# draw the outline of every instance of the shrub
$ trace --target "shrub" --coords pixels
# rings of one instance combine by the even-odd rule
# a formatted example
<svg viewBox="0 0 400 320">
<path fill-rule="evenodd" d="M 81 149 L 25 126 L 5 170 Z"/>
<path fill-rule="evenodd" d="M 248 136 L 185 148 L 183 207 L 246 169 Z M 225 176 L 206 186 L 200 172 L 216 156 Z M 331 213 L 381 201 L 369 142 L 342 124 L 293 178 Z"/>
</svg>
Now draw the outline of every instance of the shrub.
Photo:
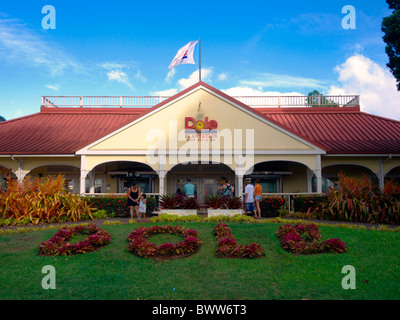
<svg viewBox="0 0 400 320">
<path fill-rule="evenodd" d="M 43 242 L 39 246 L 39 255 L 67 255 L 91 252 L 107 244 L 111 241 L 111 235 L 103 229 L 99 228 L 94 224 L 90 224 L 86 225 L 72 226 L 62 228 L 48 240 Z M 75 244 L 69 242 L 76 234 L 88 235 L 85 239 Z"/>
<path fill-rule="evenodd" d="M 317 206 L 314 214 L 319 219 L 373 223 L 400 224 L 400 201 L 398 193 L 399 188 L 392 180 L 387 187 L 382 190 L 375 186 L 369 178 L 365 176 L 361 179 L 350 178 L 340 173 L 336 188 L 331 187 L 327 193 L 325 199 Z"/>
<path fill-rule="evenodd" d="M 213 233 L 217 240 L 217 246 L 216 253 L 217 257 L 224 258 L 255 258 L 264 256 L 264 249 L 258 244 L 256 242 L 245 245 L 238 244 L 232 234 L 232 230 L 224 223 L 219 223 L 213 228 Z"/>
<path fill-rule="evenodd" d="M 216 209 L 223 208 L 226 203 L 228 199 L 228 198 L 223 196 L 219 194 L 209 194 L 204 197 L 204 202 L 205 206 L 209 208 Z"/>
<path fill-rule="evenodd" d="M 293 253 L 305 255 L 323 253 L 342 253 L 348 251 L 344 243 L 338 239 L 332 239 L 324 241 L 320 241 L 321 237 L 318 225 L 311 223 L 300 223 L 293 225 L 289 224 L 281 225 L 276 233 L 283 249 Z"/>
<path fill-rule="evenodd" d="M 285 203 L 285 199 L 280 197 L 264 197 L 260 203 L 261 215 L 265 217 L 275 217 L 279 216 L 279 210 L 283 207 Z"/>
<path fill-rule="evenodd" d="M 171 226 L 167 225 L 165 226 L 161 226 L 143 227 L 135 229 L 132 233 L 128 235 L 128 251 L 140 257 L 146 258 L 151 257 L 159 259 L 171 259 L 183 257 L 196 252 L 202 244 L 202 243 L 198 237 L 197 231 L 184 228 L 180 226 Z M 184 238 L 183 241 L 174 244 L 170 243 L 164 243 L 159 246 L 153 243 L 147 241 L 147 238 L 156 234 L 165 234 L 163 233 L 175 234 Z"/>
<path fill-rule="evenodd" d="M 15 226 L 22 221 L 27 221 L 28 217 L 30 222 L 36 225 L 43 222 L 79 221 L 83 219 L 92 218 L 91 213 L 92 208 L 82 197 L 69 193 L 64 189 L 65 181 L 64 176 L 50 176 L 42 178 L 32 178 L 28 176 L 21 182 L 7 177 L 7 190 L 0 189 L 0 214 L 5 219 L 10 218 Z"/>
<path fill-rule="evenodd" d="M 320 195 L 309 195 L 305 196 L 298 196 L 294 197 L 293 201 L 294 203 L 294 211 L 304 213 L 310 216 L 313 211 L 314 211 L 323 200 L 326 200 L 326 196 Z"/>
</svg>

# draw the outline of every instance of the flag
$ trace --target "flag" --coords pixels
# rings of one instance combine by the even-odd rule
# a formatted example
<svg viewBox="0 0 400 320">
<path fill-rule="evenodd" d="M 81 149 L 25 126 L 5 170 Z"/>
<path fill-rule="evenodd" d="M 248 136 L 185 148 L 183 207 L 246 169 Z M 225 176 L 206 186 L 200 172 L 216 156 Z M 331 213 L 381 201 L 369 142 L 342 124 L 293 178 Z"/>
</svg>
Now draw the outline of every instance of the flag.
<svg viewBox="0 0 400 320">
<path fill-rule="evenodd" d="M 169 71 L 170 70 L 174 67 L 180 64 L 195 64 L 193 57 L 194 48 L 198 41 L 192 41 L 180 49 L 179 50 L 175 57 L 172 61 L 169 67 Z"/>
</svg>

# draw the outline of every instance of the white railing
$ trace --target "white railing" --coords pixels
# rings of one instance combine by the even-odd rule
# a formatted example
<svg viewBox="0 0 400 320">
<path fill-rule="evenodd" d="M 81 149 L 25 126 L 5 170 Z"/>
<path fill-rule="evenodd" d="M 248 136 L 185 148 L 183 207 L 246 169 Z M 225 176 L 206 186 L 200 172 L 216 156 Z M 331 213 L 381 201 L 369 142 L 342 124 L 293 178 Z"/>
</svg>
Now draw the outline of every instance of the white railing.
<svg viewBox="0 0 400 320">
<path fill-rule="evenodd" d="M 234 96 L 232 97 L 249 106 L 256 107 L 267 107 L 271 106 L 284 107 L 336 107 L 359 106 L 359 100 L 360 100 L 358 95 L 340 95 L 336 96 L 330 95 L 328 96 Z"/>
<path fill-rule="evenodd" d="M 41 96 L 41 105 L 45 107 L 151 107 L 160 103 L 170 97 L 166 96 Z"/>
<path fill-rule="evenodd" d="M 169 98 L 168 96 L 41 96 L 41 105 L 44 107 L 129 107 L 151 107 L 160 103 Z M 237 100 L 251 107 L 328 107 L 338 107 L 359 106 L 360 100 L 359 95 L 343 95 L 333 96 L 328 96 L 232 96 Z"/>
</svg>

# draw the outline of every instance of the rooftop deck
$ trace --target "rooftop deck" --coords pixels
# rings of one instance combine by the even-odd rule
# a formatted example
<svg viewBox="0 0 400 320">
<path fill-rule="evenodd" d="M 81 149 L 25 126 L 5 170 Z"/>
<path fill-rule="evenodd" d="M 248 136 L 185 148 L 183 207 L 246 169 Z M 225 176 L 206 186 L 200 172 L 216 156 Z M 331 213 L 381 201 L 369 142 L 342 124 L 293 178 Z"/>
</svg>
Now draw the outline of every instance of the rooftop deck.
<svg viewBox="0 0 400 320">
<path fill-rule="evenodd" d="M 84 107 L 121 107 L 119 108 L 131 107 L 135 108 L 152 107 L 171 97 L 168 96 L 41 96 L 41 106 L 50 108 L 67 107 L 83 108 Z M 330 95 L 328 96 L 233 96 L 233 98 L 251 107 L 352 107 L 359 106 L 361 98 L 357 95 L 338 95 L 336 96 Z"/>
</svg>

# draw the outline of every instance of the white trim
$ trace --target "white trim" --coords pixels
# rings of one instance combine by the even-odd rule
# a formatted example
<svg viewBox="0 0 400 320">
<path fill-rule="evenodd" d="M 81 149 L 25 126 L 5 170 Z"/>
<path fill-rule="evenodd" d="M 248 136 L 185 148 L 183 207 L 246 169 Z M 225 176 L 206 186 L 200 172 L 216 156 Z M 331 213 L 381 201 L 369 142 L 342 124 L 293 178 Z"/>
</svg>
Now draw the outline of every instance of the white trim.
<svg viewBox="0 0 400 320">
<path fill-rule="evenodd" d="M 77 157 L 77 155 L 75 154 L 64 154 L 66 155 L 60 154 L 53 154 L 55 155 L 47 154 L 26 154 L 22 155 L 16 154 L 10 154 L 8 155 L 0 155 L 0 159 L 2 157 L 12 157 L 10 156 L 17 157 Z"/>
<path fill-rule="evenodd" d="M 325 155 L 325 153 L 322 153 L 318 150 L 281 150 L 255 150 L 250 154 L 259 155 L 312 155 L 321 154 Z M 146 156 L 149 151 L 147 150 L 88 150 L 80 155 L 118 155 L 116 156 L 135 155 Z M 216 154 L 217 155 L 227 155 L 248 154 L 248 150 L 244 149 L 240 150 L 230 150 L 222 149 L 214 150 L 191 150 L 191 154 L 196 155 Z M 158 154 L 167 155 L 185 155 L 187 151 L 175 150 L 159 150 L 158 148 L 157 152 Z M 127 160 L 120 160 L 123 161 L 129 161 Z"/>
<path fill-rule="evenodd" d="M 329 157 L 387 157 L 390 155 L 393 157 L 400 157 L 400 154 L 390 154 L 384 153 L 386 154 L 327 154 L 324 156 Z"/>
<path fill-rule="evenodd" d="M 89 149 L 98 144 L 117 134 L 139 122 L 151 116 L 155 113 L 164 109 L 184 98 L 201 89 L 202 89 L 211 94 L 242 111 L 272 127 L 288 135 L 294 139 L 306 145 L 315 150 L 314 154 L 326 154 L 326 151 L 316 146 L 300 137 L 285 129 L 252 112 L 241 106 L 207 88 L 202 85 L 199 85 L 182 95 L 161 106 L 124 126 L 109 134 L 101 138 L 76 152 L 77 155 L 89 154 Z"/>
</svg>

